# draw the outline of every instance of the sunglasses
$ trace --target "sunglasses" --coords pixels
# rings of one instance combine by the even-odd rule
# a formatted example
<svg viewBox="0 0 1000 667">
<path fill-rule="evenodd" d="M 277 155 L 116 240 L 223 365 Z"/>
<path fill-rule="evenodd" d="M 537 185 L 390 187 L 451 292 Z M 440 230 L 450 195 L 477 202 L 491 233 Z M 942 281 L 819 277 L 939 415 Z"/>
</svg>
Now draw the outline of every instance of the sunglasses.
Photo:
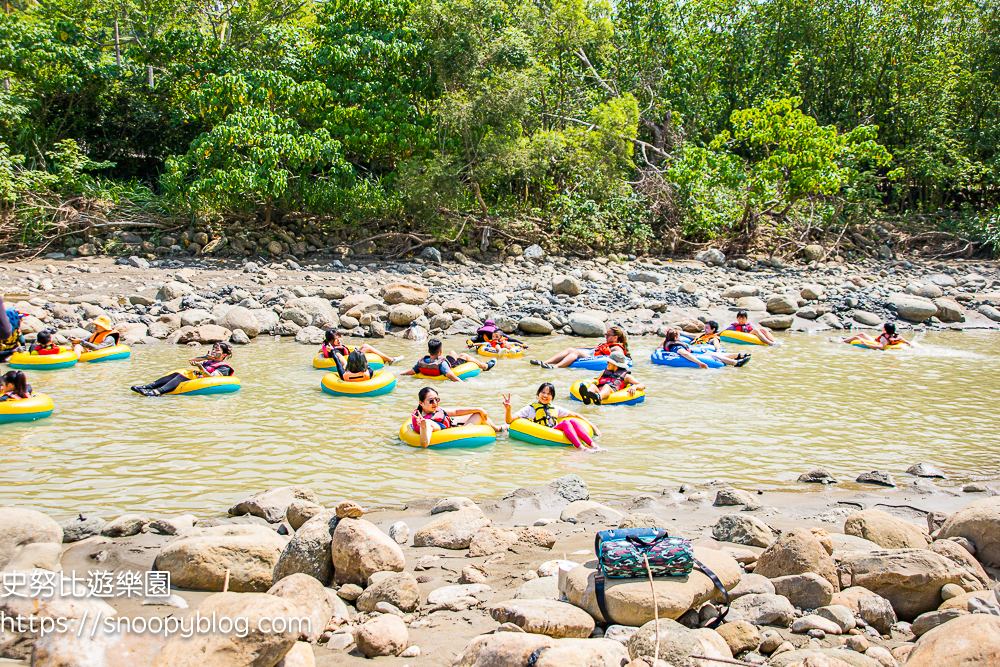
<svg viewBox="0 0 1000 667">
<path fill-rule="evenodd" d="M 440 403 L 440 399 L 438 398 L 429 398 L 424 401 L 430 404 L 435 405 Z"/>
</svg>

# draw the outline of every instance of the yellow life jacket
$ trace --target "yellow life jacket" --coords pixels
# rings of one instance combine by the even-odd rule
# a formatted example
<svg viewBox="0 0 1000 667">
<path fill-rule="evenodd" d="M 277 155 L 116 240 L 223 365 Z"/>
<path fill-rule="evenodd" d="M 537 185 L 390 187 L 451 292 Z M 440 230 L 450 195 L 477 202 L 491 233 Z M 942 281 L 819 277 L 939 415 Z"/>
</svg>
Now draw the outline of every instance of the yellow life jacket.
<svg viewBox="0 0 1000 667">
<path fill-rule="evenodd" d="M 16 328 L 12 332 L 10 336 L 4 339 L 0 340 L 0 351 L 5 351 L 14 349 L 19 346 L 21 334 L 20 328 Z"/>
<path fill-rule="evenodd" d="M 545 405 L 538 403 L 534 403 L 529 406 L 535 409 L 535 416 L 533 419 L 534 422 L 551 428 L 554 428 L 558 422 L 551 404 Z"/>
</svg>

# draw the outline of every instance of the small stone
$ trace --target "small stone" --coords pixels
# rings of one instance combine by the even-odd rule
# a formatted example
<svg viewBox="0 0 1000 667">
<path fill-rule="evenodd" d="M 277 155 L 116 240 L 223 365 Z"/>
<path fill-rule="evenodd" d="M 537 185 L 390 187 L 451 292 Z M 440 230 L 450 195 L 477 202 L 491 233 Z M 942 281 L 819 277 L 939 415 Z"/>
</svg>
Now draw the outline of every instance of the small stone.
<svg viewBox="0 0 1000 667">
<path fill-rule="evenodd" d="M 845 645 L 850 649 L 859 653 L 864 653 L 870 646 L 868 639 L 862 635 L 850 635 L 846 638 Z"/>
<path fill-rule="evenodd" d="M 919 463 L 910 467 L 906 470 L 907 474 L 913 475 L 918 477 L 925 478 L 946 479 L 946 475 L 938 468 L 932 464 L 924 463 Z"/>
<path fill-rule="evenodd" d="M 400 653 L 397 657 L 406 658 L 415 658 L 420 656 L 421 652 L 419 646 L 412 645 Z"/>
<path fill-rule="evenodd" d="M 776 630 L 766 629 L 761 632 L 761 640 L 758 648 L 761 653 L 768 654 L 772 653 L 782 644 L 783 640 L 780 634 Z"/>
<path fill-rule="evenodd" d="M 827 471 L 821 468 L 817 468 L 807 473 L 805 473 L 799 476 L 798 481 L 804 483 L 815 483 L 830 484 L 837 483 L 836 479 Z"/>
<path fill-rule="evenodd" d="M 879 471 L 874 471 L 863 473 L 856 478 L 856 482 L 871 484 L 888 487 L 895 487 L 896 485 L 890 474 L 886 471 Z"/>
<path fill-rule="evenodd" d="M 335 510 L 337 518 L 360 518 L 364 513 L 363 508 L 358 504 L 352 501 L 343 501 L 337 505 Z"/>
<path fill-rule="evenodd" d="M 791 626 L 792 632 L 799 633 L 805 633 L 811 630 L 817 629 L 826 634 L 842 634 L 841 627 L 834 622 L 815 614 L 810 614 L 794 621 Z"/>
<path fill-rule="evenodd" d="M 941 590 L 941 596 L 944 601 L 964 594 L 965 590 L 957 584 L 950 583 L 944 585 Z"/>
<path fill-rule="evenodd" d="M 389 535 L 397 544 L 404 545 L 408 542 L 410 530 L 407 524 L 403 521 L 397 521 L 390 526 L 389 531 Z"/>
<path fill-rule="evenodd" d="M 350 601 L 355 601 L 365 592 L 359 585 L 353 584 L 345 584 L 338 589 L 337 594 L 343 599 Z"/>
</svg>

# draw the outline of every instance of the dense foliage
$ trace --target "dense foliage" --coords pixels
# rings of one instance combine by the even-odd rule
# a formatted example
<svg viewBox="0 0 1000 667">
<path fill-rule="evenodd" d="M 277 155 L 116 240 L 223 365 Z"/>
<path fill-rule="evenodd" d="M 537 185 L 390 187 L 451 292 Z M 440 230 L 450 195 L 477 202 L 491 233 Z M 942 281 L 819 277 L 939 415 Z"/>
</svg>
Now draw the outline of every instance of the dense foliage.
<svg viewBox="0 0 1000 667">
<path fill-rule="evenodd" d="M 865 220 L 930 216 L 940 228 L 981 236 L 996 228 L 1000 175 L 1000 4 L 993 0 L 688 0 L 532 0 L 269 0 L 3 0 L 0 38 L 0 222 L 42 219 L 39 193 L 146 202 L 159 215 L 244 217 L 266 225 L 288 213 L 311 216 L 356 238 L 369 229 L 430 232 L 478 245 L 472 231 L 490 226 L 508 240 L 542 234 L 571 248 L 670 247 L 722 237 L 744 251 L 761 238 L 805 227 L 797 245 Z"/>
</svg>

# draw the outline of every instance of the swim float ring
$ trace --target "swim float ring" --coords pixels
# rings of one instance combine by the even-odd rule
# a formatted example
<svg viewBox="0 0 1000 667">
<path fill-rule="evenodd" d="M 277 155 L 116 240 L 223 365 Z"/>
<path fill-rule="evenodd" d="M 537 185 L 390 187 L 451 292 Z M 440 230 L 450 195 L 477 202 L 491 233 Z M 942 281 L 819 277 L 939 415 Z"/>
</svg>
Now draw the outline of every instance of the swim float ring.
<svg viewBox="0 0 1000 667">
<path fill-rule="evenodd" d="M 313 366 L 315 369 L 330 370 L 336 370 L 336 364 L 334 359 L 322 356 L 322 354 L 317 353 L 313 360 Z M 373 353 L 366 353 L 366 358 L 368 365 L 371 370 L 379 370 L 384 367 L 384 363 L 381 357 Z M 353 351 L 354 347 L 348 346 L 349 351 Z"/>
<path fill-rule="evenodd" d="M 188 396 L 230 393 L 238 391 L 241 387 L 241 381 L 236 376 L 203 376 L 199 371 L 192 369 L 183 369 L 174 371 L 188 378 L 188 381 L 182 382 L 176 389 L 161 395 L 184 395 Z"/>
<path fill-rule="evenodd" d="M 659 365 L 674 367 L 691 368 L 700 368 L 697 364 L 674 352 L 667 352 L 661 349 L 657 349 L 652 353 L 651 358 L 652 363 Z M 709 368 L 719 368 L 725 365 L 723 362 L 713 355 L 705 353 L 700 353 L 692 350 L 692 355 L 697 359 L 708 365 Z"/>
<path fill-rule="evenodd" d="M 438 429 L 433 432 L 429 448 L 441 449 L 446 448 L 468 448 L 486 446 L 496 442 L 496 433 L 492 428 L 484 424 L 468 426 L 459 426 L 446 429 Z M 407 421 L 400 427 L 399 437 L 406 445 L 420 448 L 419 434 L 413 430 L 411 422 Z"/>
<path fill-rule="evenodd" d="M 463 380 L 477 376 L 481 373 L 481 369 L 475 362 L 465 362 L 453 368 L 452 369 L 456 376 Z M 447 379 L 445 375 L 435 376 L 428 376 L 418 373 L 413 376 L 420 379 L 435 380 Z"/>
<path fill-rule="evenodd" d="M 634 395 L 629 395 L 628 388 L 612 393 L 608 398 L 603 400 L 601 405 L 635 405 L 643 402 L 645 398 L 644 390 L 637 390 Z M 583 385 L 596 382 L 596 378 L 593 380 L 581 380 L 574 383 L 570 388 L 570 394 L 573 399 L 582 402 L 582 395 L 580 390 Z"/>
<path fill-rule="evenodd" d="M 61 349 L 59 353 L 52 355 L 41 355 L 24 352 L 16 352 L 10 357 L 9 362 L 11 368 L 25 370 L 51 370 L 69 368 L 75 365 L 78 360 L 76 354 L 70 350 Z"/>
<path fill-rule="evenodd" d="M 0 424 L 8 423 L 33 421 L 48 417 L 52 414 L 54 407 L 53 401 L 47 394 L 36 393 L 28 399 L 17 399 L 0 402 Z"/>
<path fill-rule="evenodd" d="M 485 357 L 518 358 L 524 354 L 524 350 L 522 346 L 513 343 L 511 346 L 498 349 L 491 345 L 485 344 L 476 344 L 471 341 L 467 341 L 467 345 L 471 348 L 475 348 L 478 354 Z"/>
<path fill-rule="evenodd" d="M 583 357 L 576 360 L 569 365 L 569 368 L 590 370 L 595 371 L 602 371 L 606 370 L 610 356 L 606 355 L 595 355 L 591 354 L 591 356 Z M 627 366 L 631 368 L 633 363 L 631 358 L 627 358 Z"/>
<path fill-rule="evenodd" d="M 396 377 L 386 370 L 379 370 L 370 379 L 358 381 L 343 381 L 336 372 L 326 373 L 321 380 L 321 387 L 324 392 L 337 396 L 350 397 L 372 397 L 387 394 L 393 391 L 396 385 Z"/>
<path fill-rule="evenodd" d="M 879 350 L 877 343 L 869 341 L 860 340 L 856 340 L 849 343 L 853 346 L 861 348 Z M 894 350 L 901 349 L 906 346 L 902 343 L 891 344 L 887 346 L 882 350 Z"/>
<path fill-rule="evenodd" d="M 509 426 L 510 438 L 538 445 L 569 446 L 574 446 L 561 431 L 527 419 L 517 418 Z M 593 428 L 586 422 L 579 420 L 589 435 L 593 437 Z M 559 422 L 564 421 L 560 418 Z"/>
<path fill-rule="evenodd" d="M 79 358 L 80 362 L 94 363 L 107 361 L 118 360 L 129 358 L 130 354 L 130 349 L 127 345 L 121 344 L 117 344 L 113 346 L 96 350 L 87 350 L 83 352 Z"/>
<path fill-rule="evenodd" d="M 754 333 L 750 333 L 731 330 L 725 330 L 719 333 L 720 338 L 724 341 L 737 344 L 760 345 L 766 345 Z"/>
</svg>

